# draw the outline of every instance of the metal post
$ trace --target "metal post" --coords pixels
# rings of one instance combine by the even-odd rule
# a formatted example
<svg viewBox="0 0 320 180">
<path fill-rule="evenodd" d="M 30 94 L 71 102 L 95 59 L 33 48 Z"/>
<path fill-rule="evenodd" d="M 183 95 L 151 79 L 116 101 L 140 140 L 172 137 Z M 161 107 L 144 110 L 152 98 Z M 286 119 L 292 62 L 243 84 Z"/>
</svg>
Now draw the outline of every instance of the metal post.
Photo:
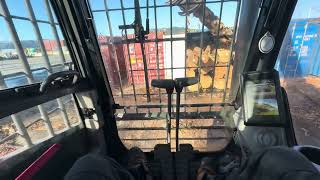
<svg viewBox="0 0 320 180">
<path fill-rule="evenodd" d="M 13 114 L 12 116 L 11 114 L 11 117 L 14 123 L 16 128 L 17 128 L 18 133 L 22 136 L 26 143 L 26 147 L 28 147 L 28 148 L 32 146 L 33 145 L 30 137 L 27 131 L 27 130 L 22 122 L 22 121 L 17 115 Z"/>
<path fill-rule="evenodd" d="M 49 58 L 44 45 L 42 36 L 40 32 L 40 29 L 37 23 L 32 6 L 31 5 L 30 0 L 25 0 L 25 4 L 29 14 L 31 22 L 32 22 L 33 28 L 40 46 L 41 51 L 44 57 L 45 66 L 49 74 L 52 74 L 52 68 L 50 63 Z M 70 125 L 66 111 L 64 108 L 62 101 L 59 97 L 57 100 L 57 101 L 61 110 L 62 113 L 61 113 L 65 124 L 68 130 L 69 128 L 70 130 Z M 43 116 L 46 117 L 46 115 Z M 51 135 L 51 132 L 50 133 Z"/>
<path fill-rule="evenodd" d="M 154 8 L 155 22 L 155 26 L 156 44 L 155 42 L 156 46 L 156 57 L 157 73 L 157 79 L 160 79 L 159 64 L 159 57 L 158 42 L 158 35 L 157 20 L 157 15 L 156 4 L 156 0 L 154 0 Z M 161 91 L 159 87 L 158 91 L 159 90 L 158 94 L 159 98 L 159 102 L 161 105 Z M 162 112 L 162 108 L 160 108 L 160 112 Z"/>
<path fill-rule="evenodd" d="M 4 18 L 6 23 L 12 39 L 15 47 L 18 53 L 20 59 L 23 66 L 23 69 L 27 77 L 28 82 L 29 84 L 33 84 L 34 82 L 33 76 L 31 70 L 31 69 L 27 60 L 27 58 L 23 50 L 23 48 L 17 33 L 16 31 L 11 17 L 7 6 L 5 0 L 0 0 L 0 3 Z M 38 108 L 43 119 L 48 129 L 49 135 L 52 136 L 54 135 L 52 126 L 51 125 L 50 121 L 47 114 L 42 106 L 43 105 L 38 105 Z"/>
<path fill-rule="evenodd" d="M 171 57 L 171 77 L 173 80 L 173 31 L 172 33 L 173 29 L 173 25 L 172 12 L 172 0 L 170 0 L 170 49 L 171 55 L 170 53 Z M 186 40 L 186 37 L 185 38 Z"/>
<path fill-rule="evenodd" d="M 70 123 L 68 119 L 67 113 L 65 107 L 65 106 L 61 99 L 60 98 L 58 99 L 57 100 L 59 108 L 62 113 L 61 112 L 63 119 L 63 120 L 65 124 L 67 129 L 70 129 L 71 127 Z"/>
<path fill-rule="evenodd" d="M 204 23 L 202 23 L 202 26 L 200 40 L 200 56 L 198 60 L 198 77 L 199 75 L 198 80 L 198 97 L 200 94 L 200 83 L 201 71 L 202 67 L 201 65 L 203 50 L 203 41 L 204 27 Z M 205 18 L 205 14 L 206 0 L 204 0 L 202 5 L 203 10 L 202 17 L 202 22 L 204 22 Z M 199 112 L 199 108 L 197 108 L 197 112 Z"/>
<path fill-rule="evenodd" d="M 54 21 L 53 14 L 51 11 L 49 2 L 48 0 L 44 0 L 47 13 L 49 21 L 49 22 L 51 26 L 52 31 L 57 42 L 58 49 L 59 55 L 61 59 L 63 66 L 66 61 L 63 53 L 63 51 L 60 43 L 60 39 L 57 32 L 56 26 Z"/>
<path fill-rule="evenodd" d="M 144 41 L 142 38 L 140 41 L 140 46 L 142 54 L 143 65 L 144 69 L 145 83 L 146 88 L 147 102 L 150 103 L 151 101 L 150 94 L 149 79 L 148 74 L 148 70 L 147 65 L 145 52 Z"/>
<path fill-rule="evenodd" d="M 186 77 L 186 73 L 187 59 L 187 41 L 188 25 L 188 19 L 189 15 L 187 12 L 185 20 L 185 52 L 184 50 L 185 56 L 185 65 L 184 72 L 185 70 L 184 74 L 184 77 Z M 184 100 L 186 103 L 186 94 L 187 96 L 186 89 L 188 88 L 184 88 Z M 187 0 L 186 3 L 186 9 L 189 9 L 189 1 Z M 185 113 L 187 108 L 186 107 L 185 108 L 184 107 Z M 180 102 L 180 97 L 179 100 Z M 178 96 L 178 93 L 177 94 Z"/>
<path fill-rule="evenodd" d="M 111 48 L 112 46 L 112 53 L 114 58 L 116 62 L 117 73 L 118 75 L 120 86 L 120 90 L 122 100 L 123 98 L 123 87 L 121 75 L 120 71 L 118 58 L 117 56 L 116 49 L 113 43 L 112 42 Z M 109 31 L 110 35 L 111 41 L 114 42 L 114 39 L 112 29 L 109 13 L 108 9 L 107 0 L 104 0 L 105 11 L 106 13 L 108 24 Z"/>
<path fill-rule="evenodd" d="M 234 45 L 236 37 L 236 34 L 238 26 L 238 19 L 240 10 L 240 6 L 241 2 L 239 1 L 238 0 L 237 5 L 236 14 L 234 24 L 233 34 L 232 37 L 232 41 L 230 49 L 230 56 L 229 61 L 227 67 L 227 71 L 225 83 L 224 87 L 224 91 L 223 98 L 222 102 L 225 102 L 228 85 L 228 81 L 229 79 L 230 69 L 231 65 L 233 65 L 232 60 L 233 62 L 233 57 Z"/>
<path fill-rule="evenodd" d="M 220 38 L 219 40 L 220 34 L 220 30 L 222 13 L 224 0 L 221 1 L 219 16 L 218 28 L 217 37 L 217 45 L 215 51 L 214 65 L 215 67 L 217 59 L 218 49 L 220 45 Z M 214 82 L 215 72 L 215 68 L 214 66 L 213 73 L 212 83 L 211 94 L 211 100 L 213 95 Z M 210 109 L 211 111 L 211 106 Z"/>
<path fill-rule="evenodd" d="M 129 47 L 129 43 L 126 43 L 126 45 L 128 56 L 130 70 L 132 83 L 133 90 L 135 103 L 137 106 L 136 92 L 134 80 L 132 68 L 130 53 Z M 123 8 L 124 8 L 123 5 L 123 0 L 120 0 L 121 8 L 123 23 L 125 25 L 126 25 L 125 16 Z M 128 38 L 127 29 L 124 30 L 125 34 L 125 38 L 127 42 Z M 136 112 L 138 113 L 138 108 L 136 108 Z"/>
<path fill-rule="evenodd" d="M 22 137 L 25 141 L 26 143 L 26 147 L 30 147 L 32 146 L 32 142 L 30 137 L 28 133 L 26 128 L 22 122 L 20 118 L 19 118 L 14 114 L 10 116 L 12 117 L 11 118 L 14 124 L 17 129 L 18 132 Z M 4 79 L 0 71 L 0 90 L 2 89 L 6 89 L 7 87 L 5 83 Z"/>
</svg>

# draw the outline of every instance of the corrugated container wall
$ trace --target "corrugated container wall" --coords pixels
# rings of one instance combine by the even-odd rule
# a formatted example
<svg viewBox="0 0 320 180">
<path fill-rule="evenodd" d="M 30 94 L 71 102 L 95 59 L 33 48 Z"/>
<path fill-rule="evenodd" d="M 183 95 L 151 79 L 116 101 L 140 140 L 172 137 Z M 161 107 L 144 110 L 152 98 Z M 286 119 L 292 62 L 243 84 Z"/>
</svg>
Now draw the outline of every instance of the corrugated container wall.
<svg viewBox="0 0 320 180">
<path fill-rule="evenodd" d="M 277 63 L 276 68 L 280 73 L 281 77 L 304 77 L 309 75 L 320 76 L 320 55 L 319 51 L 320 47 L 320 41 L 319 37 L 320 33 L 320 18 L 315 18 L 313 19 L 302 19 L 292 20 L 289 26 L 279 54 Z"/>
<path fill-rule="evenodd" d="M 157 79 L 157 73 L 159 73 L 159 79 L 164 79 L 164 51 L 163 42 L 158 42 L 158 50 L 159 70 L 157 70 L 157 47 L 155 42 L 149 42 L 145 43 L 145 52 L 147 63 L 149 83 L 150 83 L 152 79 Z M 128 81 L 130 84 L 134 83 L 136 85 L 140 85 L 145 84 L 144 73 L 144 68 L 142 54 L 141 47 L 139 43 L 131 43 L 129 45 L 130 60 L 126 62 L 126 68 L 129 72 L 130 70 L 130 64 L 128 63 L 131 63 L 133 78 L 133 83 L 132 81 L 131 73 L 128 73 L 127 72 Z M 148 35 L 148 39 L 155 39 L 155 33 L 151 33 L 149 34 Z M 158 32 L 158 38 L 161 39 L 163 38 L 163 32 Z M 126 46 L 123 46 L 125 53 L 126 51 L 125 55 L 128 56 L 127 53 Z M 128 38 L 131 39 L 135 36 L 133 35 L 128 35 Z M 129 59 L 129 57 L 126 57 L 126 59 Z"/>
<path fill-rule="evenodd" d="M 127 73 L 123 45 L 121 44 L 115 45 L 116 55 L 113 52 L 112 45 L 106 43 L 110 41 L 110 37 L 104 36 L 98 36 L 99 43 L 102 56 L 108 77 L 110 83 L 113 88 L 119 88 L 120 84 L 119 75 L 117 70 L 117 66 L 119 66 L 120 74 L 121 79 L 123 84 L 127 84 Z M 120 37 L 114 37 L 114 41 L 120 41 L 123 39 Z M 117 57 L 118 63 L 116 60 Z"/>
</svg>

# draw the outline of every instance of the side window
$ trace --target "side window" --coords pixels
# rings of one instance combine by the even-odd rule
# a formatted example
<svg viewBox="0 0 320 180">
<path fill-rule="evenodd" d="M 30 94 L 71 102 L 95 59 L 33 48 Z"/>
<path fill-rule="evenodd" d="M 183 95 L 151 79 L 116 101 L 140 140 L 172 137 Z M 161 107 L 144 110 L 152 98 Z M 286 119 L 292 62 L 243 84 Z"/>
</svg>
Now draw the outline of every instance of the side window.
<svg viewBox="0 0 320 180">
<path fill-rule="evenodd" d="M 286 89 L 288 96 L 290 107 L 292 117 L 297 140 L 299 145 L 309 145 L 320 146 L 320 136 L 319 132 L 320 128 L 320 55 L 319 51 L 320 49 L 320 4 L 311 0 L 299 0 L 297 4 L 280 51 L 275 69 L 277 69 L 280 73 L 282 86 Z"/>
<path fill-rule="evenodd" d="M 9 0 L 2 0 L 0 3 L 0 87 L 1 101 L 5 100 L 10 102 L 10 97 L 3 97 L 5 89 L 13 88 L 26 85 L 30 85 L 41 82 L 49 75 L 53 73 L 70 69 L 72 62 L 67 46 L 49 0 L 19 0 L 15 1 Z M 33 146 L 45 140 L 72 128 L 80 124 L 80 119 L 73 95 L 71 94 L 58 98 L 5 117 L 0 116 L 0 161 L 11 155 Z M 28 103 L 24 101 L 25 96 L 21 96 L 21 102 Z"/>
<path fill-rule="evenodd" d="M 40 82 L 44 80 L 49 74 L 60 71 L 65 70 L 71 62 L 71 59 L 59 26 L 48 1 L 38 1 L 34 0 L 25 2 L 21 0 L 16 1 L 6 0 L 1 3 L 3 16 L 0 16 L 0 27 L 1 31 L 0 36 L 0 78 L 4 83 L 6 88 L 10 88 Z M 6 21 L 5 17 L 9 17 Z"/>
</svg>

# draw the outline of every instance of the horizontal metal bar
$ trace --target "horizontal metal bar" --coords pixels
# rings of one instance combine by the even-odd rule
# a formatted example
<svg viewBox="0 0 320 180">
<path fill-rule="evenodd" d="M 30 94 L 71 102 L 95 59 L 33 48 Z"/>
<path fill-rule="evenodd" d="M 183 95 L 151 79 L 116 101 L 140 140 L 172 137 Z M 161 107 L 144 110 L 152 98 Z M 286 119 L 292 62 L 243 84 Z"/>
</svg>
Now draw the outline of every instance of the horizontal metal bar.
<svg viewBox="0 0 320 180">
<path fill-rule="evenodd" d="M 207 103 L 191 104 L 181 104 L 180 107 L 202 107 L 219 106 L 235 106 L 231 103 L 228 103 L 223 102 L 219 103 Z M 145 105 L 132 105 L 124 106 L 120 106 L 116 109 L 122 109 L 139 108 L 164 108 L 168 106 L 165 104 L 147 104 Z M 172 107 L 176 107 L 176 104 L 172 104 Z"/>
<path fill-rule="evenodd" d="M 6 143 L 5 142 L 10 140 L 14 138 L 18 135 L 21 135 L 17 132 L 14 133 L 0 140 L 0 144 Z"/>
<path fill-rule="evenodd" d="M 160 71 L 161 70 L 169 70 L 174 69 L 172 70 L 177 69 L 202 69 L 199 67 L 191 67 L 185 66 L 187 67 L 181 67 L 165 68 L 159 68 Z M 209 66 L 204 67 L 206 68 L 216 68 L 216 67 L 220 68 L 225 67 L 229 67 L 229 65 L 228 64 L 225 64 L 221 65 L 217 65 L 213 66 L 215 65 L 211 66 L 213 65 Z M 143 72 L 145 70 L 141 69 L 134 69 L 131 71 L 136 72 L 141 72 L 139 71 Z M 154 70 L 158 70 L 159 69 L 152 68 L 148 68 L 147 70 L 149 71 Z M 119 72 L 130 72 L 127 70 L 123 70 L 121 71 Z M 114 71 L 114 72 L 118 72 L 118 71 Z"/>
<path fill-rule="evenodd" d="M 155 42 L 153 43 L 160 42 L 164 42 L 173 40 L 174 41 L 184 41 L 187 39 L 183 37 L 178 37 L 176 38 L 169 38 L 157 39 L 159 38 L 151 39 L 147 39 L 143 41 L 146 43 Z M 122 44 L 126 44 L 139 43 L 137 42 L 133 39 L 128 39 L 126 40 L 121 40 L 111 41 L 104 43 L 100 43 L 100 45 L 113 45 L 111 44 L 117 45 Z"/>
<path fill-rule="evenodd" d="M 191 137 L 189 138 L 179 138 L 179 140 L 215 140 L 226 139 L 230 137 L 211 137 L 197 138 Z M 140 139 L 126 138 L 128 139 L 123 138 L 120 140 L 125 141 L 162 141 L 162 140 L 166 141 L 168 139 L 166 138 L 152 138 L 144 139 Z M 174 139 L 176 138 L 172 138 L 170 139 Z"/>
<path fill-rule="evenodd" d="M 116 120 L 119 121 L 127 121 L 146 120 L 166 120 L 166 115 L 168 114 L 164 112 L 158 113 L 129 113 L 119 114 L 121 113 L 116 114 Z M 185 119 L 219 119 L 221 118 L 219 112 L 217 111 L 212 111 L 210 112 L 180 112 L 180 117 L 182 121 Z M 171 119 L 175 119 L 175 114 L 173 111 L 171 118 Z"/>
<path fill-rule="evenodd" d="M 66 86 L 62 88 L 58 85 L 54 85 L 44 94 L 39 92 L 40 83 L 31 84 L 31 85 L 22 86 L 14 88 L 6 89 L 0 91 L 0 106 L 2 109 L 0 112 L 0 119 L 2 118 L 29 108 L 55 99 L 64 96 L 77 92 L 87 91 L 91 89 L 91 87 L 86 79 L 82 79 L 74 85 Z M 9 96 L 10 98 L 10 103 L 6 103 Z"/>
<path fill-rule="evenodd" d="M 182 92 L 181 95 L 186 94 L 184 93 L 189 94 L 193 94 L 198 92 L 190 92 L 186 91 L 188 92 Z M 217 90 L 214 90 L 215 93 L 223 93 L 223 90 L 215 89 Z M 144 94 L 140 93 L 139 93 L 137 93 L 136 96 L 146 96 L 145 92 Z M 131 93 L 127 94 L 123 94 L 123 96 L 133 96 L 133 94 L 129 94 Z M 159 94 L 152 93 L 149 95 L 156 96 Z M 113 97 L 122 97 L 118 95 L 117 95 L 113 95 Z M 168 95 L 165 93 L 161 93 L 161 95 Z M 174 95 L 176 95 L 176 93 L 171 94 Z"/>
<path fill-rule="evenodd" d="M 26 75 L 26 73 L 22 72 L 17 72 L 13 73 L 4 75 L 1 76 L 4 78 L 8 78 L 17 76 Z M 51 67 L 56 68 L 54 67 L 64 66 L 68 66 L 73 63 L 67 62 L 69 63 L 61 64 L 51 65 Z M 41 70 L 45 70 L 50 71 L 45 67 L 41 67 L 37 68 L 31 69 L 32 72 Z"/>
<path fill-rule="evenodd" d="M 34 124 L 40 121 L 45 121 L 41 118 L 40 118 L 38 119 L 37 119 L 27 125 L 24 126 L 27 128 L 28 128 L 32 126 Z"/>
<path fill-rule="evenodd" d="M 13 19 L 25 20 L 28 21 L 33 21 L 29 18 L 20 16 L 13 15 L 11 15 L 9 16 Z M 38 20 L 38 18 L 35 22 L 41 23 L 52 24 L 48 21 L 42 20 Z M 59 25 L 59 23 L 54 23 L 55 25 Z"/>
<path fill-rule="evenodd" d="M 108 9 L 108 11 L 112 11 L 129 10 L 133 10 L 136 8 L 132 7 L 126 7 L 128 8 L 123 7 L 125 8 L 114 8 Z M 149 8 L 155 8 L 168 7 L 172 7 L 176 6 L 178 7 L 179 5 L 174 5 L 167 4 L 163 5 L 159 5 L 153 6 L 149 6 Z M 205 4 L 219 3 L 222 1 L 220 0 L 218 1 L 209 1 L 205 2 L 205 3 Z M 192 2 L 188 2 L 188 5 L 197 4 L 204 4 L 204 3 L 204 2 Z M 103 12 L 106 10 L 102 9 L 98 9 L 96 10 L 92 10 L 92 12 Z M 226 0 L 223 2 L 236 2 L 239 0 Z M 145 9 L 148 7 L 144 6 L 140 6 L 140 9 Z M 180 5 L 185 5 L 187 3 L 180 3 Z"/>
<path fill-rule="evenodd" d="M 199 130 L 205 129 L 209 129 L 207 130 L 214 129 L 230 129 L 228 128 L 232 129 L 230 127 L 222 125 L 217 125 L 215 126 L 194 126 L 180 127 L 179 130 L 183 129 L 188 130 L 201 129 Z M 144 130 L 148 131 L 149 130 L 167 130 L 167 128 L 163 127 L 121 127 L 116 129 L 118 129 L 118 131 L 131 131 Z M 173 130 L 175 130 L 175 127 L 170 128 Z"/>
</svg>

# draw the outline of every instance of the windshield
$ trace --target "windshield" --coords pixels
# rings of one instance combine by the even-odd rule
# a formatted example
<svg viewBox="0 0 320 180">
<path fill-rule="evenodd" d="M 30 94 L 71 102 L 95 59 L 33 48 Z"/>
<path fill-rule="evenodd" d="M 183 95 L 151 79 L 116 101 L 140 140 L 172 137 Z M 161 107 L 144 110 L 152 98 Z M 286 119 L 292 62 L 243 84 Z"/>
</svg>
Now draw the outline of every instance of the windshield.
<svg viewBox="0 0 320 180">
<path fill-rule="evenodd" d="M 230 102 L 229 95 L 233 66 L 231 65 L 235 30 L 237 22 L 239 3 L 235 1 L 201 1 L 197 0 L 189 1 L 146 0 L 134 1 L 121 0 L 113 1 L 102 1 L 91 0 L 90 5 L 94 19 L 97 36 L 109 81 L 115 102 L 119 104 L 122 108 L 117 111 L 117 123 L 120 137 L 127 147 L 138 146 L 146 151 L 153 149 L 156 144 L 166 143 L 175 137 L 173 132 L 168 140 L 166 133 L 166 124 L 168 100 L 166 90 L 152 87 L 150 82 L 154 79 L 172 79 L 184 77 L 198 77 L 199 83 L 184 88 L 181 94 L 180 125 L 179 135 L 180 143 L 191 143 L 195 149 L 206 151 L 215 151 L 225 147 L 231 136 L 226 134 L 224 124 L 218 113 L 222 106 Z M 122 28 L 132 24 L 137 25 L 142 25 L 144 29 Z M 172 95 L 173 112 L 176 107 L 176 91 Z M 174 132 L 175 124 L 175 113 L 172 114 L 171 131 Z M 149 19 L 149 26 L 150 32 L 146 32 L 148 24 L 145 19 Z M 173 142 L 171 148 L 176 147 Z"/>
</svg>

